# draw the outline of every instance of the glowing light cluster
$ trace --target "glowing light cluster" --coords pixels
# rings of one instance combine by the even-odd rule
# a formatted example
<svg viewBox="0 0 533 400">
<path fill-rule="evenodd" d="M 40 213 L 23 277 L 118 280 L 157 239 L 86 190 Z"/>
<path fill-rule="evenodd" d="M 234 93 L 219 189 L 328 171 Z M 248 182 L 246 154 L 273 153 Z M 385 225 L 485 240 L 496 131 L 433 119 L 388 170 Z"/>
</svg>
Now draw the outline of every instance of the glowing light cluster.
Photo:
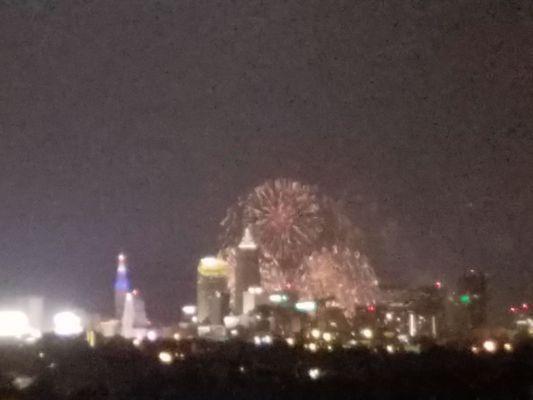
<svg viewBox="0 0 533 400">
<path fill-rule="evenodd" d="M 33 331 L 30 325 L 29 320 L 26 314 L 20 311 L 12 310 L 7 310 L 5 311 L 0 311 L 0 337 L 5 338 L 20 338 L 28 335 L 32 335 Z"/>
<path fill-rule="evenodd" d="M 81 334 L 83 331 L 82 319 L 77 315 L 73 312 L 69 311 L 64 311 L 58 313 L 54 315 L 53 319 L 54 325 L 54 333 L 59 336 L 73 336 Z"/>
</svg>

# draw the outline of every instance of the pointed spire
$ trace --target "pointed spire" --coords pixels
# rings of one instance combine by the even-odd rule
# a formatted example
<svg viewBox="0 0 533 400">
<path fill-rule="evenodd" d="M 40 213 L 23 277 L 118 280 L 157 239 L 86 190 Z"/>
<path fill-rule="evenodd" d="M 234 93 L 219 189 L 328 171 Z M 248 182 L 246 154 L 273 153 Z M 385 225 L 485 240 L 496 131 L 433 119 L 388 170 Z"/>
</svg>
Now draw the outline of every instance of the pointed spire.
<svg viewBox="0 0 533 400">
<path fill-rule="evenodd" d="M 117 258 L 118 258 L 118 263 L 116 276 L 115 283 L 115 290 L 121 292 L 128 292 L 130 289 L 130 284 L 128 276 L 128 272 L 126 262 L 126 256 L 122 253 L 120 253 Z"/>
<path fill-rule="evenodd" d="M 118 258 L 118 264 L 117 271 L 124 272 L 127 270 L 126 265 L 126 256 L 123 254 L 125 253 L 120 253 L 117 258 Z"/>
<path fill-rule="evenodd" d="M 247 226 L 244 231 L 244 232 L 243 236 L 239 245 L 239 249 L 245 249 L 254 250 L 258 247 L 255 241 L 251 231 L 251 227 Z"/>
</svg>

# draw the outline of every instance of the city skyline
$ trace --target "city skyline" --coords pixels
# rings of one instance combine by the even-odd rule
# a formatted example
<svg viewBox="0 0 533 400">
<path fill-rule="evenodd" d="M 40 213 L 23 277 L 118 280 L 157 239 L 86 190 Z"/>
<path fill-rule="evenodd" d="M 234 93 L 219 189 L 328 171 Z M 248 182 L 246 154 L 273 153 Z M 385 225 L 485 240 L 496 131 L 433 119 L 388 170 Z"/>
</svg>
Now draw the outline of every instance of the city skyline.
<svg viewBox="0 0 533 400">
<path fill-rule="evenodd" d="M 438 279 L 453 283 L 466 267 L 474 266 L 487 272 L 495 286 L 493 299 L 501 309 L 530 295 L 533 224 L 533 160 L 531 72 L 533 42 L 529 9 L 489 0 L 484 11 L 474 4 L 344 3 L 329 5 L 313 2 L 304 6 L 293 1 L 282 7 L 254 1 L 218 8 L 201 1 L 190 4 L 151 1 L 66 3 L 38 1 L 0 3 L 0 59 L 0 114 L 0 226 L 4 235 L 0 245 L 0 290 L 7 295 L 14 291 L 79 301 L 81 308 L 112 311 L 116 254 L 123 251 L 128 255 L 132 279 L 142 290 L 153 319 L 171 320 L 179 306 L 195 299 L 195 271 L 199 259 L 218 250 L 219 223 L 237 198 L 268 179 L 286 176 L 319 187 L 323 193 L 345 203 L 353 223 L 382 244 L 374 267 L 382 280 L 401 279 L 416 285 Z"/>
</svg>

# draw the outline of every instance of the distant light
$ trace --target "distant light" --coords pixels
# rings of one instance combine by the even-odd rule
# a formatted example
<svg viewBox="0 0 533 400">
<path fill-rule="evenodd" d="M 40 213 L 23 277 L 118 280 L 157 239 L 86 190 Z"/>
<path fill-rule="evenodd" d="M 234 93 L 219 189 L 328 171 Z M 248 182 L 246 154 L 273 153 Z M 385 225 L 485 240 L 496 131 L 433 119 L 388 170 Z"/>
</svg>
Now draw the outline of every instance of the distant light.
<svg viewBox="0 0 533 400">
<path fill-rule="evenodd" d="M 459 297 L 460 302 L 464 304 L 470 304 L 471 302 L 471 298 L 469 294 L 464 294 Z"/>
<path fill-rule="evenodd" d="M 434 285 L 436 289 L 441 289 L 442 287 L 442 282 L 440 281 L 436 281 Z"/>
<path fill-rule="evenodd" d="M 157 338 L 158 336 L 156 331 L 152 330 L 151 330 L 147 332 L 146 336 L 148 340 L 153 342 L 153 341 L 157 340 Z"/>
<path fill-rule="evenodd" d="M 29 320 L 26 314 L 20 311 L 0 311 L 0 337 L 6 337 L 19 338 L 25 335 L 29 335 L 32 330 L 29 324 Z"/>
<path fill-rule="evenodd" d="M 388 321 L 392 320 L 393 318 L 393 313 L 389 312 L 388 311 L 385 315 L 385 319 Z"/>
<path fill-rule="evenodd" d="M 522 305 L 522 309 L 527 310 L 529 309 L 529 305 L 527 303 L 523 303 Z"/>
<path fill-rule="evenodd" d="M 308 344 L 308 349 L 312 352 L 316 352 L 318 349 L 318 347 L 316 343 L 312 342 Z"/>
<path fill-rule="evenodd" d="M 195 315 L 197 311 L 197 307 L 194 305 L 186 305 L 182 307 L 182 310 L 183 314 L 190 316 Z"/>
<path fill-rule="evenodd" d="M 471 349 L 472 353 L 477 354 L 479 353 L 479 348 L 476 346 L 472 346 Z"/>
<path fill-rule="evenodd" d="M 357 341 L 355 339 L 351 339 L 342 347 L 349 348 L 357 346 Z"/>
<path fill-rule="evenodd" d="M 173 355 L 169 352 L 165 351 L 161 351 L 158 356 L 159 360 L 164 364 L 171 364 L 173 361 Z"/>
<path fill-rule="evenodd" d="M 239 332 L 237 329 L 231 329 L 230 331 L 230 335 L 235 337 L 238 336 Z"/>
<path fill-rule="evenodd" d="M 260 346 L 262 343 L 261 337 L 259 336 L 254 336 L 254 343 L 256 346 Z"/>
<path fill-rule="evenodd" d="M 322 336 L 325 341 L 327 342 L 331 342 L 333 339 L 333 335 L 329 332 L 324 332 Z"/>
<path fill-rule="evenodd" d="M 193 316 L 191 319 L 191 320 L 193 323 L 197 323 L 198 321 L 198 320 L 197 316 Z"/>
<path fill-rule="evenodd" d="M 312 312 L 316 311 L 317 307 L 317 305 L 315 301 L 304 301 L 300 302 L 297 302 L 295 305 L 296 310 L 303 312 Z"/>
<path fill-rule="evenodd" d="M 287 338 L 286 337 L 286 342 L 288 346 L 293 347 L 295 344 L 295 339 L 291 337 Z"/>
<path fill-rule="evenodd" d="M 122 263 L 123 262 L 124 262 L 126 258 L 124 254 L 122 253 L 121 252 L 118 256 L 118 261 Z"/>
<path fill-rule="evenodd" d="M 318 368 L 311 368 L 308 370 L 308 374 L 311 379 L 314 380 L 318 379 L 322 374 L 321 370 Z"/>
<path fill-rule="evenodd" d="M 282 303 L 288 301 L 288 299 L 287 295 L 283 294 L 275 293 L 276 294 L 271 294 L 269 297 L 269 301 L 273 303 Z"/>
<path fill-rule="evenodd" d="M 223 277 L 227 276 L 228 271 L 229 267 L 226 261 L 215 257 L 206 257 L 201 259 L 198 268 L 198 273 L 203 276 L 208 277 Z"/>
<path fill-rule="evenodd" d="M 408 336 L 404 334 L 401 334 L 397 336 L 398 340 L 403 343 L 409 343 L 409 338 Z"/>
<path fill-rule="evenodd" d="M 265 290 L 261 287 L 256 286 L 252 286 L 248 288 L 248 292 L 252 294 L 259 295 L 263 293 L 264 291 Z"/>
<path fill-rule="evenodd" d="M 24 390 L 28 388 L 35 380 L 35 378 L 23 375 L 22 375 L 15 377 L 12 382 L 15 387 L 19 390 Z"/>
<path fill-rule="evenodd" d="M 238 316 L 230 315 L 223 317 L 223 321 L 226 328 L 231 329 L 235 328 L 238 326 L 240 319 Z"/>
<path fill-rule="evenodd" d="M 321 332 L 319 329 L 315 328 L 311 330 L 311 336 L 316 339 L 320 338 Z"/>
<path fill-rule="evenodd" d="M 273 339 L 271 335 L 266 335 L 262 337 L 261 341 L 263 344 L 270 345 L 273 343 Z"/>
<path fill-rule="evenodd" d="M 64 311 L 58 313 L 54 315 L 53 319 L 54 327 L 54 333 L 59 336 L 73 336 L 80 335 L 83 331 L 82 319 L 78 315 L 71 311 Z"/>
<path fill-rule="evenodd" d="M 367 307 L 367 311 L 370 313 L 374 313 L 376 310 L 376 309 L 375 305 L 368 305 Z"/>
<path fill-rule="evenodd" d="M 390 344 L 386 346 L 386 351 L 391 354 L 393 354 L 395 351 L 395 347 L 392 345 Z"/>
<path fill-rule="evenodd" d="M 483 346 L 484 350 L 490 353 L 492 353 L 496 352 L 497 348 L 497 343 L 493 340 L 487 340 L 483 342 Z"/>
<path fill-rule="evenodd" d="M 141 344 L 141 340 L 139 338 L 135 338 L 133 341 L 133 345 L 137 347 L 139 347 Z"/>
<path fill-rule="evenodd" d="M 513 347 L 511 343 L 505 343 L 503 347 L 505 351 L 510 352 L 512 352 L 513 351 Z"/>
<path fill-rule="evenodd" d="M 360 332 L 363 337 L 367 339 L 372 339 L 373 337 L 373 333 L 372 329 L 368 328 L 363 328 Z"/>
<path fill-rule="evenodd" d="M 175 333 L 173 336 L 174 340 L 178 341 L 181 340 L 181 336 L 180 333 Z"/>
</svg>

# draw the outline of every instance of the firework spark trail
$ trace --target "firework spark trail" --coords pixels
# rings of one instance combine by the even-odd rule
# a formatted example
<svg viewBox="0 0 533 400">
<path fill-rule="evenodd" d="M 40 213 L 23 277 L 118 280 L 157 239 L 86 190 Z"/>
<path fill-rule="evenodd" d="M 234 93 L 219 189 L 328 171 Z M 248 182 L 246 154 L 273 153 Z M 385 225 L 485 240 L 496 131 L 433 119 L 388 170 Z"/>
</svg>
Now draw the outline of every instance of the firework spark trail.
<svg viewBox="0 0 533 400">
<path fill-rule="evenodd" d="M 337 302 L 350 313 L 356 303 L 363 304 L 374 302 L 378 294 L 377 284 L 375 273 L 364 256 L 359 253 L 358 232 L 336 202 L 330 198 L 321 195 L 316 187 L 285 179 L 277 179 L 263 184 L 255 188 L 228 210 L 226 218 L 221 223 L 223 230 L 221 256 L 234 266 L 236 247 L 246 226 L 251 228 L 260 250 L 260 265 L 262 284 L 268 292 L 283 289 L 290 285 L 300 291 L 302 295 L 315 298 L 334 296 Z M 233 278 L 230 276 L 230 287 L 233 287 Z"/>
</svg>

